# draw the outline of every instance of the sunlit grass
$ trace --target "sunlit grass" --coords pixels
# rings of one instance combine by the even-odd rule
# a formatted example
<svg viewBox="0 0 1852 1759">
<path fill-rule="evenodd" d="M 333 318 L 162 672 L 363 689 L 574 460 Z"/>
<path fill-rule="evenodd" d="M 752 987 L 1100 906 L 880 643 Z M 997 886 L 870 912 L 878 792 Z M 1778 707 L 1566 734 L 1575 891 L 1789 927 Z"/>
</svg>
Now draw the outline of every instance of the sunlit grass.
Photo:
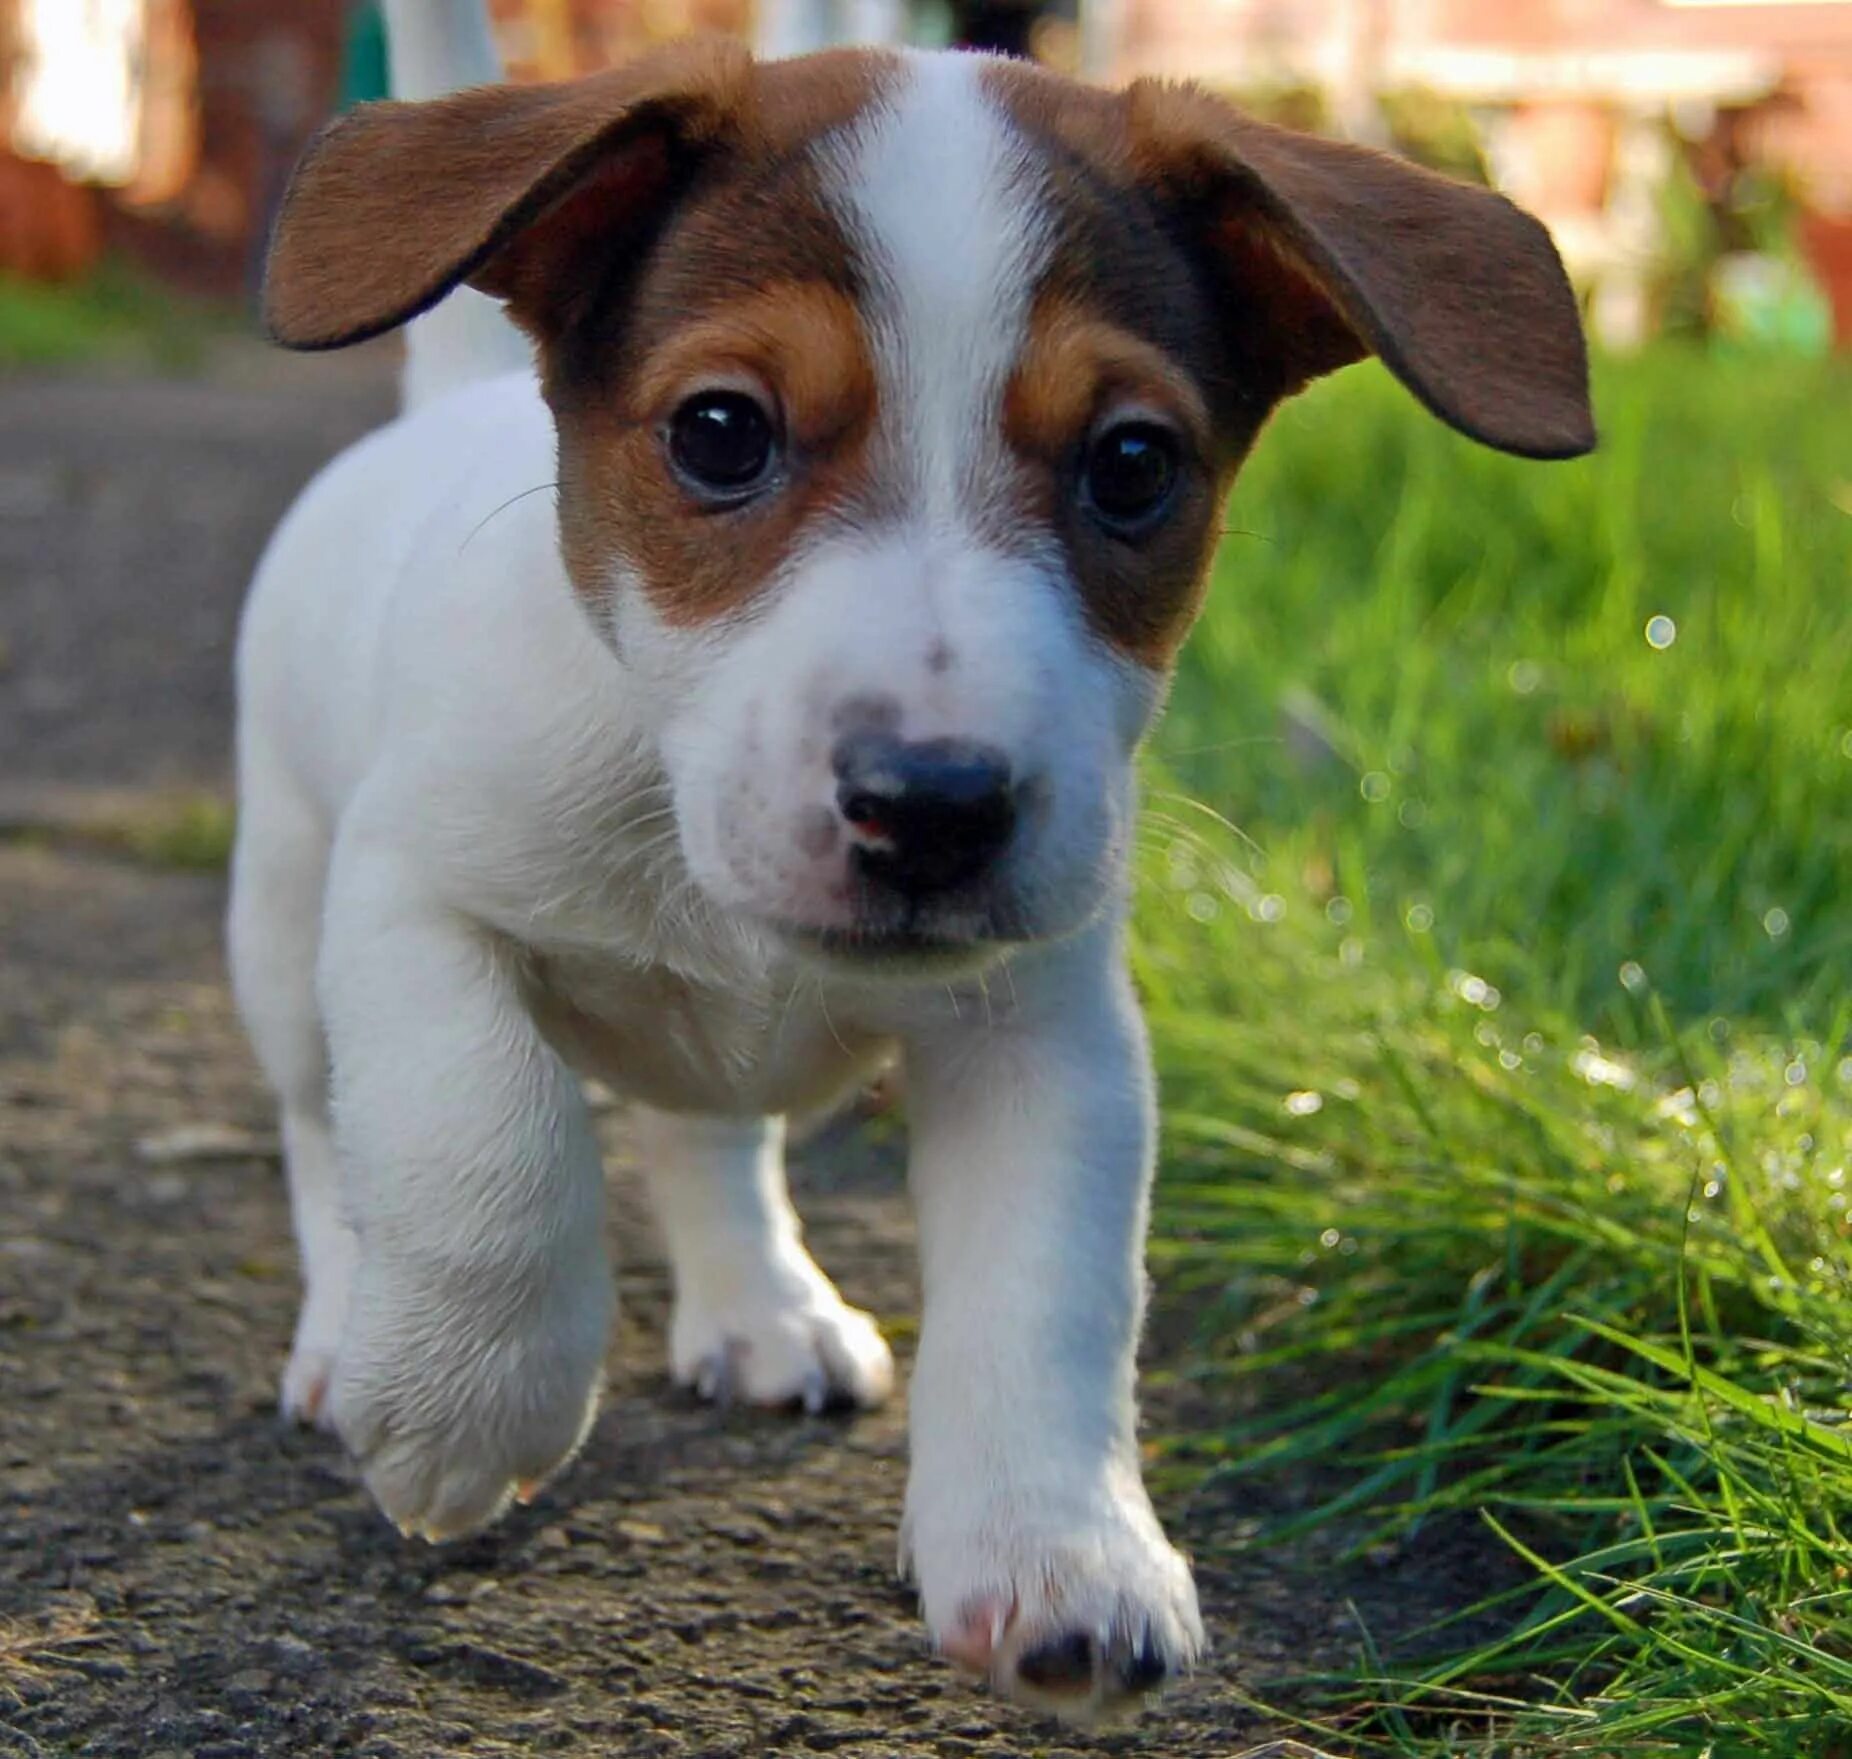
<svg viewBox="0 0 1852 1759">
<path fill-rule="evenodd" d="M 108 363 L 183 372 L 199 366 L 214 330 L 227 324 L 228 313 L 171 292 L 121 262 L 105 261 L 77 284 L 45 285 L 0 273 L 0 370 Z"/>
<path fill-rule="evenodd" d="M 1831 1755 L 1852 1731 L 1852 1429 L 1843 1426 L 1852 1361 L 1847 1204 L 1852 1155 L 1852 697 L 1852 381 L 1843 371 L 1663 355 L 1603 372 L 1604 454 L 1575 466 L 1523 466 L 1464 447 L 1365 374 L 1334 386 L 1267 436 L 1233 508 L 1218 590 L 1181 675 L 1145 834 L 1139 965 L 1158 1040 L 1167 1126 L 1157 1251 L 1162 1282 L 1204 1316 L 1188 1372 L 1225 1423 L 1172 1439 L 1161 1471 L 1193 1479 L 1311 1476 L 1319 1498 L 1260 1537 L 1282 1543 L 1319 1528 L 1354 1549 L 1419 1544 L 1429 1523 L 1470 1519 L 1525 1566 L 1524 1586 L 1382 1653 L 1363 1643 L 1354 1677 L 1305 1683 L 1288 1701 L 1341 1750 L 1420 1754 L 1673 1753 Z"/>
</svg>

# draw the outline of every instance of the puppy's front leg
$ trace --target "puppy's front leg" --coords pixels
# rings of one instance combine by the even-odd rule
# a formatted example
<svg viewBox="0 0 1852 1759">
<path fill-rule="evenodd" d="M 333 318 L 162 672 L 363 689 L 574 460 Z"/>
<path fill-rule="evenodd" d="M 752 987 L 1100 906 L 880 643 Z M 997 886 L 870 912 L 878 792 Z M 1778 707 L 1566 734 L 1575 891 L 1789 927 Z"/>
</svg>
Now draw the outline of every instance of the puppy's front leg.
<svg viewBox="0 0 1852 1759">
<path fill-rule="evenodd" d="M 675 1115 L 638 1106 L 631 1113 L 632 1132 L 672 1265 L 675 1291 L 670 1347 L 672 1377 L 720 1403 L 736 1396 L 759 1405 L 799 1404 L 815 1412 L 834 1400 L 869 1408 L 884 1402 L 892 1383 L 892 1355 L 870 1316 L 848 1306 L 806 1248 L 785 1180 L 783 1119 Z"/>
<path fill-rule="evenodd" d="M 517 956 L 500 938 L 431 897 L 415 865 L 357 835 L 342 835 L 330 877 L 319 986 L 330 1046 L 337 1138 L 361 1250 L 331 1392 L 332 1419 L 383 1509 L 403 1530 L 439 1540 L 479 1527 L 556 1470 L 580 1444 L 594 1411 L 613 1297 L 604 1246 L 601 1162 L 575 1082 L 535 1028 L 521 996 Z"/>
<path fill-rule="evenodd" d="M 1142 1694 L 1195 1657 L 1203 1636 L 1189 1567 L 1164 1539 L 1142 1484 L 1136 1449 L 1133 1391 L 1153 1129 L 1151 1085 L 1143 1030 L 1113 930 L 1103 928 L 1016 976 L 1014 998 L 995 981 L 996 1012 L 967 1007 L 962 1022 L 918 1034 L 906 1049 L 913 1144 L 911 1177 L 919 1219 L 926 1307 L 911 1402 L 912 1456 L 904 1537 L 930 1629 L 943 1654 L 989 1676 L 998 1691 L 1069 1717 L 1092 1718 Z"/>
</svg>

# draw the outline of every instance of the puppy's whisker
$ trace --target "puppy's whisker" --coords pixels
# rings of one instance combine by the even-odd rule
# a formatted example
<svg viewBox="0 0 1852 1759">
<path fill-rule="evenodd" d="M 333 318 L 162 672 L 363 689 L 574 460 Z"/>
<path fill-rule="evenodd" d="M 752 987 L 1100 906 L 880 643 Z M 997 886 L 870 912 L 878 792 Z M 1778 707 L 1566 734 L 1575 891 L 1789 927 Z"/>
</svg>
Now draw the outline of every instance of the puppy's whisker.
<svg viewBox="0 0 1852 1759">
<path fill-rule="evenodd" d="M 1232 750 L 1265 745 L 1279 746 L 1285 744 L 1285 740 L 1278 735 L 1266 734 L 1256 734 L 1163 753 L 1170 760 L 1180 760 L 1223 753 Z"/>
<path fill-rule="evenodd" d="M 1172 791 L 1160 791 L 1151 796 L 1152 800 L 1175 802 L 1189 809 L 1240 840 L 1253 854 L 1264 857 L 1266 851 L 1256 840 L 1223 814 L 1189 795 Z M 1181 830 L 1184 822 L 1171 815 L 1159 815 L 1153 812 L 1151 816 L 1158 822 L 1172 824 Z"/>
<path fill-rule="evenodd" d="M 847 1046 L 837 1029 L 829 1011 L 827 995 L 822 981 L 819 977 L 815 982 L 815 992 L 824 1023 L 838 1049 L 847 1057 L 851 1054 Z"/>
<path fill-rule="evenodd" d="M 558 481 L 550 481 L 520 492 L 496 506 L 473 527 L 459 546 L 457 554 L 461 555 L 488 524 L 508 509 L 536 494 L 559 490 Z"/>
</svg>

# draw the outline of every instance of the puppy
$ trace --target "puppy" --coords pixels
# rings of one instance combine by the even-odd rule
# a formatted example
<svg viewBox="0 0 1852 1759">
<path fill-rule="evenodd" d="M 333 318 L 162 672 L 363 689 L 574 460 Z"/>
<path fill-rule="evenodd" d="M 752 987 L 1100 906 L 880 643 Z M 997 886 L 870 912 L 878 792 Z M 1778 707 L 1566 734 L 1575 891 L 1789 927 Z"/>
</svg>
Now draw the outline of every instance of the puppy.
<svg viewBox="0 0 1852 1759">
<path fill-rule="evenodd" d="M 1441 419 L 1492 447 L 1548 459 L 1592 445 L 1583 344 L 1571 292 L 1542 227 L 1501 199 L 1369 152 L 1260 125 L 1187 85 L 1104 92 L 978 55 L 839 52 L 768 64 L 717 41 L 685 43 L 589 80 L 366 105 L 326 129 L 296 173 L 271 248 L 266 319 L 287 346 L 333 349 L 411 322 L 407 412 L 333 462 L 288 514 L 256 576 L 238 651 L 240 809 L 229 939 L 239 1002 L 280 1105 L 306 1295 L 281 1397 L 290 1413 L 332 1423 L 402 1530 L 438 1540 L 479 1527 L 561 1468 L 592 1422 L 612 1305 L 599 1158 L 575 1074 L 593 1073 L 627 1094 L 676 1281 L 669 1365 L 677 1382 L 766 1406 L 876 1405 L 893 1381 L 888 1347 L 808 1255 L 783 1182 L 780 1118 L 828 1105 L 896 1055 L 906 1074 L 924 1294 L 902 1546 L 936 1647 L 1016 1699 L 1079 1718 L 1123 1707 L 1190 1663 L 1204 1640 L 1189 1568 L 1163 1537 L 1141 1482 L 1132 1398 L 1155 1103 L 1144 1033 L 1122 955 L 1136 752 L 1202 597 L 1230 480 L 1275 404 L 1316 376 L 1373 352 Z M 397 90 L 423 96 L 494 75 L 484 20 L 453 0 L 399 0 Z"/>
</svg>

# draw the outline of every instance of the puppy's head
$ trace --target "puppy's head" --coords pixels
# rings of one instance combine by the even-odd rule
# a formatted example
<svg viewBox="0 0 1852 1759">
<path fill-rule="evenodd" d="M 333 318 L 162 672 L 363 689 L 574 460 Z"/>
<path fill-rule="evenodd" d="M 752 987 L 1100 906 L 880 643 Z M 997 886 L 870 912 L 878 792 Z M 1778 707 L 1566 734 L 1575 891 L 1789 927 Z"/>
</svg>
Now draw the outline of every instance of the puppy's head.
<svg viewBox="0 0 1852 1759">
<path fill-rule="evenodd" d="M 402 323 L 463 281 L 500 297 L 532 336 L 559 433 L 560 531 L 570 575 L 658 738 L 691 874 L 713 898 L 825 956 L 854 961 L 980 958 L 996 944 L 1059 935 L 1090 919 L 1118 884 L 1131 813 L 1131 760 L 1202 594 L 1230 479 L 1273 405 L 1318 375 L 1373 352 L 1440 418 L 1482 442 L 1531 457 L 1572 456 L 1593 444 L 1582 339 L 1570 290 L 1541 226 L 1503 200 L 1379 155 L 1259 125 L 1197 90 L 1144 83 L 1110 94 L 979 56 L 841 53 L 760 65 L 729 46 L 704 42 L 569 86 L 483 89 L 425 104 L 368 106 L 330 128 L 305 160 L 277 228 L 266 298 L 273 332 L 297 347 L 335 347 Z"/>
</svg>

